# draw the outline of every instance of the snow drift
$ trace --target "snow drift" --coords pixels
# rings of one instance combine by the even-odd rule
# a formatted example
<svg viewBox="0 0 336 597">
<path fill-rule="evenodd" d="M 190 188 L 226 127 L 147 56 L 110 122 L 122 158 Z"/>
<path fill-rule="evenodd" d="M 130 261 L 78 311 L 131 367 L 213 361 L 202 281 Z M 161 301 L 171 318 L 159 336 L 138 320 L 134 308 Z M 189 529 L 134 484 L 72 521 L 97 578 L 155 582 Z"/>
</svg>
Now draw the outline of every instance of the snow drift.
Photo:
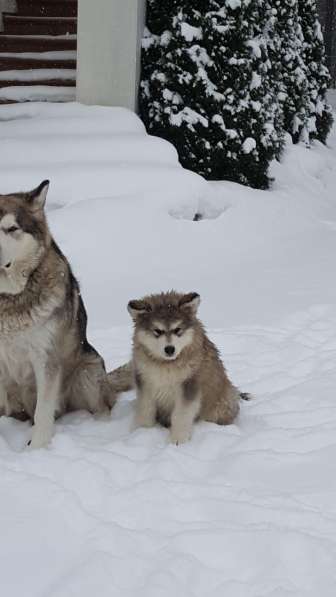
<svg viewBox="0 0 336 597">
<path fill-rule="evenodd" d="M 256 399 L 244 404 L 237 424 L 226 428 L 204 423 L 197 425 L 191 442 L 178 448 L 167 445 L 167 431 L 161 428 L 131 432 L 132 393 L 121 399 L 109 418 L 98 420 L 83 412 L 66 417 L 57 423 L 55 437 L 49 450 L 30 452 L 25 449 L 30 425 L 0 418 L 1 524 L 0 561 L 2 592 L 7 597 L 55 597 L 134 597 L 286 597 L 333 597 L 336 579 L 335 457 L 336 309 L 335 261 L 336 239 L 336 141 L 333 135 L 329 149 L 317 143 L 312 150 L 288 145 L 282 164 L 273 164 L 274 187 L 268 192 L 254 191 L 232 183 L 206 184 L 203 179 L 180 168 L 174 148 L 161 140 L 148 137 L 138 119 L 126 110 L 68 105 L 34 104 L 0 107 L 0 180 L 2 193 L 31 188 L 50 177 L 49 220 L 54 235 L 71 262 L 81 282 L 90 322 L 90 339 L 103 354 L 109 368 L 126 360 L 130 352 L 131 324 L 126 309 L 127 301 L 144 293 L 172 288 L 199 291 L 203 298 L 201 316 L 222 353 L 231 378 Z M 191 221 L 196 211 L 204 219 Z"/>
</svg>

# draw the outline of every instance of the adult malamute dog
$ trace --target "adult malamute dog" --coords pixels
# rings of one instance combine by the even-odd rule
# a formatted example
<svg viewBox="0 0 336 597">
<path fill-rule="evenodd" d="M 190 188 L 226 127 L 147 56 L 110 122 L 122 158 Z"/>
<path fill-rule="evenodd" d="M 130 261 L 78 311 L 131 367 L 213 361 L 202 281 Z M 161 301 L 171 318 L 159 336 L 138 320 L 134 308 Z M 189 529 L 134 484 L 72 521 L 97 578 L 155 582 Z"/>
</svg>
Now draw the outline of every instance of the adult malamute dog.
<svg viewBox="0 0 336 597">
<path fill-rule="evenodd" d="M 132 387 L 132 374 L 136 388 L 136 426 L 152 427 L 157 420 L 170 428 L 171 442 L 175 444 L 183 443 L 190 439 L 194 420 L 199 419 L 223 425 L 232 423 L 238 414 L 240 397 L 247 398 L 246 394 L 240 394 L 228 378 L 216 347 L 208 338 L 201 323 L 196 316 L 201 297 L 196 293 L 184 294 L 171 292 L 150 296 L 129 302 L 128 309 L 135 323 L 132 362 L 112 372 L 111 377 L 117 391 L 127 390 Z"/>
<path fill-rule="evenodd" d="M 0 414 L 12 415 L 22 418 L 31 418 L 34 422 L 31 444 L 34 448 L 46 446 L 52 437 L 55 416 L 70 410 L 87 409 L 91 412 L 100 412 L 114 405 L 115 394 L 108 381 L 103 360 L 89 343 L 86 336 L 87 318 L 78 284 L 66 259 L 52 238 L 45 218 L 44 207 L 49 181 L 43 181 L 40 186 L 31 192 L 0 196 Z"/>
</svg>

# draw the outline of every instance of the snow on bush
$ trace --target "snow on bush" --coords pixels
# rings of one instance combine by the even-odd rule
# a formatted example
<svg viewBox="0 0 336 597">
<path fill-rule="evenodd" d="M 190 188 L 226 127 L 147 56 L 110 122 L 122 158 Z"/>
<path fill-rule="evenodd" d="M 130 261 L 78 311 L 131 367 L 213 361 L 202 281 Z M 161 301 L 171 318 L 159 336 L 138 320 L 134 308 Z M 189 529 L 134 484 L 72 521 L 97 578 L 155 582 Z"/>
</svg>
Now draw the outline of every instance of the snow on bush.
<svg viewBox="0 0 336 597">
<path fill-rule="evenodd" d="M 303 48 L 303 35 L 299 20 L 297 0 L 270 0 L 273 8 L 270 30 L 271 43 L 270 48 L 270 56 L 273 66 L 274 79 L 278 82 L 278 98 L 282 111 L 284 128 L 291 136 L 296 144 L 302 137 L 308 144 L 309 140 L 308 125 L 308 109 L 309 104 L 307 70 L 302 54 Z"/>
<path fill-rule="evenodd" d="M 303 45 L 302 50 L 303 60 L 307 68 L 308 90 L 309 102 L 308 127 L 310 138 L 312 139 L 316 138 L 325 143 L 333 122 L 332 111 L 326 100 L 327 91 L 330 83 L 330 76 L 326 64 L 325 49 L 323 37 L 320 25 L 316 0 L 298 0 L 299 15 L 303 38 Z"/>
<path fill-rule="evenodd" d="M 314 0 L 205 0 L 186 3 L 181 0 L 148 0 L 147 25 L 143 42 L 143 61 L 140 100 L 141 115 L 149 132 L 167 139 L 176 146 L 182 165 L 210 179 L 228 179 L 259 188 L 266 188 L 270 183 L 269 166 L 272 160 L 279 157 L 283 144 L 284 131 L 290 133 L 294 142 L 303 141 L 308 145 L 313 137 L 325 142 L 332 120 L 325 96 L 328 77 L 325 65 L 324 50 Z M 246 152 L 246 139 L 255 139 L 255 146 Z"/>
<path fill-rule="evenodd" d="M 182 165 L 203 175 L 208 179 L 229 179 L 256 187 L 265 188 L 269 185 L 268 168 L 270 161 L 280 153 L 282 138 L 273 88 L 268 85 L 269 64 L 266 39 L 261 35 L 268 15 L 264 3 L 259 0 L 224 1 L 210 0 L 189 4 L 168 1 L 163 4 L 155 0 L 150 0 L 148 4 L 147 27 L 143 45 L 143 68 L 141 88 L 141 114 L 149 132 L 163 137 L 173 142 L 178 151 Z M 255 146 L 246 152 L 245 139 L 255 138 Z"/>
</svg>

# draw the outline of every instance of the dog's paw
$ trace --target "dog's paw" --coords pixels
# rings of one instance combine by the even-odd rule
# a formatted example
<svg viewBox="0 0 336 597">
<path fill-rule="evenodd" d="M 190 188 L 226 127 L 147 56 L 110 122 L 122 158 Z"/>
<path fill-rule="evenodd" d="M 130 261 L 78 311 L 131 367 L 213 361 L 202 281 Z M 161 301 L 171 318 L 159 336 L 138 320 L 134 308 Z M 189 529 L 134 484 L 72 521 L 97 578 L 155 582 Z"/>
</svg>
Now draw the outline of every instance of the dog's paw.
<svg viewBox="0 0 336 597">
<path fill-rule="evenodd" d="M 192 433 L 191 431 L 176 429 L 171 429 L 170 433 L 170 437 L 169 439 L 170 443 L 174 445 L 178 445 L 186 443 L 190 441 Z"/>
<path fill-rule="evenodd" d="M 29 448 L 33 450 L 46 448 L 48 447 L 50 443 L 52 438 L 52 434 L 48 433 L 42 433 L 37 431 L 33 429 L 32 439 L 28 443 Z"/>
</svg>

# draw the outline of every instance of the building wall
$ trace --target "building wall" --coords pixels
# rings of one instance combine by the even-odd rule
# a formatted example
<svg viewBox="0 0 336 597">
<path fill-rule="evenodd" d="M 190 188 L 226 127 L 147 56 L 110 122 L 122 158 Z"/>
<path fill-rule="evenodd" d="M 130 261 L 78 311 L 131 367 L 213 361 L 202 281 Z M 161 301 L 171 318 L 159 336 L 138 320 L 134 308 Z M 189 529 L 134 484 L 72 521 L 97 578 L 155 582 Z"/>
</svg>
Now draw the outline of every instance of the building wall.
<svg viewBox="0 0 336 597">
<path fill-rule="evenodd" d="M 144 23 L 145 0 L 101 0 L 97 3 L 90 0 L 79 0 L 78 13 L 78 34 L 77 99 L 83 103 L 122 106 L 135 110 L 137 105 L 140 57 L 140 44 Z"/>
</svg>

